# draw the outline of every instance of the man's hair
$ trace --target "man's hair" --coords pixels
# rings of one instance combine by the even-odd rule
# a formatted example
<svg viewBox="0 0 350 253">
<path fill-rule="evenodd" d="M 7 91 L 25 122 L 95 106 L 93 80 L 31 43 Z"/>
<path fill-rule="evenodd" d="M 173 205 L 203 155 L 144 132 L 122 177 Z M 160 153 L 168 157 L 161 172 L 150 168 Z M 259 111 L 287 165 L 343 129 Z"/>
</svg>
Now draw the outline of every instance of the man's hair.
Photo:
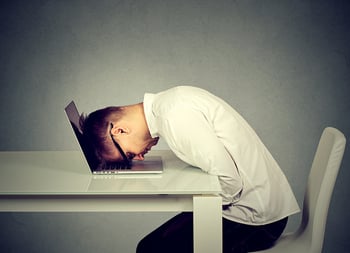
<svg viewBox="0 0 350 253">
<path fill-rule="evenodd" d="M 102 109 L 97 110 L 87 115 L 83 114 L 80 117 L 80 125 L 83 132 L 83 136 L 90 144 L 94 148 L 96 157 L 98 159 L 101 161 L 105 161 L 105 157 L 112 154 L 115 147 L 114 146 L 109 136 L 108 129 L 112 121 L 118 121 L 123 115 L 123 107 L 107 107 Z"/>
</svg>

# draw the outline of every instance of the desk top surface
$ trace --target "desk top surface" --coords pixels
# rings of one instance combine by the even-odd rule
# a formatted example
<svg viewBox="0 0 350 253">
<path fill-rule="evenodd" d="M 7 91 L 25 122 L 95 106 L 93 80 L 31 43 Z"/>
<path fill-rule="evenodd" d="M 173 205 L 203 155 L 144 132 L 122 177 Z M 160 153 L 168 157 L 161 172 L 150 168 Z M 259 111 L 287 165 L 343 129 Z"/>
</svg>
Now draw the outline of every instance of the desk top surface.
<svg viewBox="0 0 350 253">
<path fill-rule="evenodd" d="M 160 175 L 92 175 L 84 158 L 80 151 L 41 151 L 19 152 L 0 152 L 0 195 L 114 195 L 140 195 L 171 194 L 175 195 L 194 194 L 218 194 L 221 190 L 217 177 L 206 173 L 199 169 L 188 165 L 180 160 L 170 151 L 162 151 L 157 150 L 150 152 L 150 155 L 158 155 L 162 156 L 164 172 Z"/>
</svg>

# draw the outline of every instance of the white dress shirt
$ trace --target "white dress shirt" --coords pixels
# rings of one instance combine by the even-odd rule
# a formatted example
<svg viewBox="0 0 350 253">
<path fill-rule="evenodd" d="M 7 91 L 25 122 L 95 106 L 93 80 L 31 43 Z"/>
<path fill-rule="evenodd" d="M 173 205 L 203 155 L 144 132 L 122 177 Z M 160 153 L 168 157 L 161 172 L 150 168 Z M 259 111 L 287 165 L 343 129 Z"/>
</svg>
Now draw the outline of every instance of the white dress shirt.
<svg viewBox="0 0 350 253">
<path fill-rule="evenodd" d="M 255 132 L 243 118 L 229 105 L 221 99 L 206 91 L 198 88 L 187 86 L 180 86 L 155 94 L 145 93 L 144 98 L 144 108 L 147 123 L 152 137 L 161 137 L 166 141 L 172 151 L 182 160 L 207 172 L 218 176 L 222 190 L 221 194 L 224 205 L 231 204 L 229 208 L 223 211 L 223 217 L 240 223 L 256 225 L 262 225 L 276 221 L 300 211 L 299 207 L 289 184 L 286 178 L 275 160 Z"/>
</svg>

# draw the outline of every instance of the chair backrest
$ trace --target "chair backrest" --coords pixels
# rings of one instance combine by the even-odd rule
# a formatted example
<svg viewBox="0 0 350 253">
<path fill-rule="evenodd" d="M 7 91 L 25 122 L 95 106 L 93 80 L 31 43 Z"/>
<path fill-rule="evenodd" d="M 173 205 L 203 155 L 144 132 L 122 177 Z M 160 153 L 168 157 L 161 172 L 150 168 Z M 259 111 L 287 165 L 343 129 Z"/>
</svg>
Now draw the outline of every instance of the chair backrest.
<svg viewBox="0 0 350 253">
<path fill-rule="evenodd" d="M 345 149 L 346 140 L 344 135 L 338 130 L 334 128 L 328 127 L 323 132 L 316 151 L 309 176 L 306 190 L 304 200 L 302 223 L 300 228 L 301 236 L 311 244 L 311 252 L 321 252 L 323 244 L 324 235 L 329 206 L 333 190 L 338 173 Z"/>
</svg>

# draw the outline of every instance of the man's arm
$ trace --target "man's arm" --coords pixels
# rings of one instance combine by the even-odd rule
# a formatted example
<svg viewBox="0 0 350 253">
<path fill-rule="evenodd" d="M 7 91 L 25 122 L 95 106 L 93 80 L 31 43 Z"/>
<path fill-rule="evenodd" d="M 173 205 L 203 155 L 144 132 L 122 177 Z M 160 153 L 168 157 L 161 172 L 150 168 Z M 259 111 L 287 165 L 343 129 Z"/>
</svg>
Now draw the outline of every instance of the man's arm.
<svg viewBox="0 0 350 253">
<path fill-rule="evenodd" d="M 230 205 L 238 200 L 243 186 L 242 179 L 240 176 L 233 157 L 228 153 L 214 128 L 201 112 L 184 108 L 168 115 L 165 126 L 167 133 L 167 142 L 169 146 L 179 158 L 192 165 L 198 167 L 211 174 L 218 175 L 222 190 L 223 205 Z"/>
</svg>

